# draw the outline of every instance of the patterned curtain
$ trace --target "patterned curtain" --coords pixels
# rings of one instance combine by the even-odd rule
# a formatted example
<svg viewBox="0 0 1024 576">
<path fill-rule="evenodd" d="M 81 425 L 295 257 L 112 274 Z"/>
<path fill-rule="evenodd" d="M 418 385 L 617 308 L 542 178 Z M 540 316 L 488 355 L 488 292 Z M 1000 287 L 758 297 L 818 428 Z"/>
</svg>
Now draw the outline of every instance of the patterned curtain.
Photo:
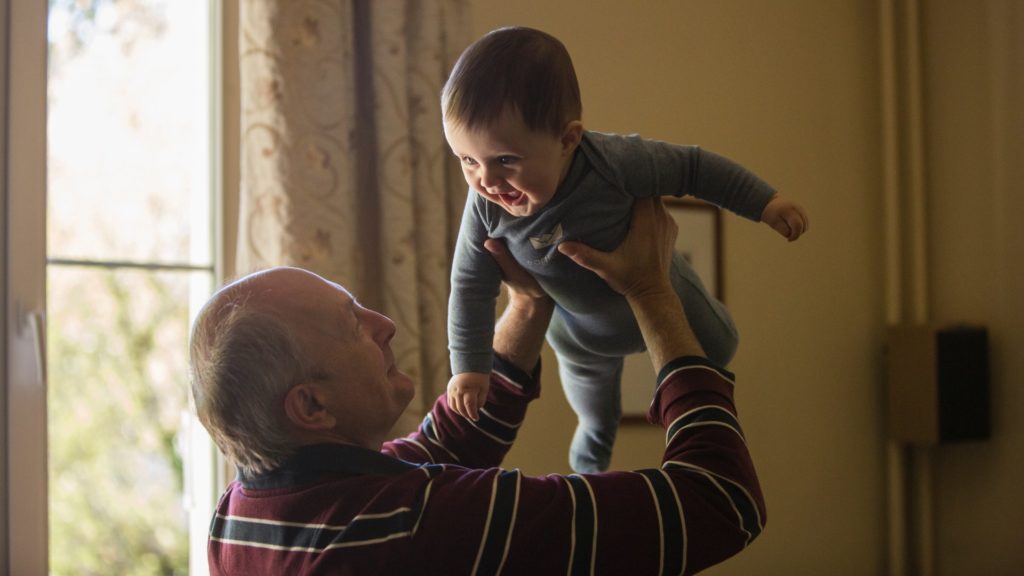
<svg viewBox="0 0 1024 576">
<path fill-rule="evenodd" d="M 363 304 L 391 316 L 399 329 L 392 345 L 401 367 L 420 385 L 417 396 L 396 427 L 396 433 L 413 428 L 447 382 L 446 313 L 450 259 L 467 188 L 447 149 L 441 128 L 439 93 L 447 72 L 468 41 L 464 0 L 245 0 L 241 2 L 240 31 L 242 170 L 237 271 L 242 273 L 278 264 L 304 267 L 348 287 Z"/>
</svg>

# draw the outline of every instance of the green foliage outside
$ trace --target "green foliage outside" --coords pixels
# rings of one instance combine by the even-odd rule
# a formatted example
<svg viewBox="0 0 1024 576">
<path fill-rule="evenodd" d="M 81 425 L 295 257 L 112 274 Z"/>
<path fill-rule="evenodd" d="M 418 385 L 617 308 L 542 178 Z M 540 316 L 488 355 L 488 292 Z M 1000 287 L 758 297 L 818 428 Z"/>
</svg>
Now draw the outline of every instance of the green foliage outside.
<svg viewBox="0 0 1024 576">
<path fill-rule="evenodd" d="M 107 270 L 62 269 L 50 272 L 49 373 L 50 521 L 50 568 L 54 575 L 150 575 L 187 574 L 188 568 L 187 522 L 182 506 L 182 462 L 176 446 L 176 434 L 186 402 L 184 352 L 188 321 L 186 275 L 175 278 L 148 272 L 115 272 Z"/>
</svg>

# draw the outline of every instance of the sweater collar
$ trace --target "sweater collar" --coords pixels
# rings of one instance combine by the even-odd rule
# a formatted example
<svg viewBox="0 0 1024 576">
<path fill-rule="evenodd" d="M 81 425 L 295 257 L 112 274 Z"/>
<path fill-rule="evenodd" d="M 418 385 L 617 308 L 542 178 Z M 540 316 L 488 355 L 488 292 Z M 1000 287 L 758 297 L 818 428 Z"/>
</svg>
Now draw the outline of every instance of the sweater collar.
<svg viewBox="0 0 1024 576">
<path fill-rule="evenodd" d="M 310 483 L 327 476 L 394 475 L 416 468 L 417 465 L 368 449 L 352 445 L 335 443 L 313 445 L 301 447 L 288 457 L 280 467 L 269 472 L 250 476 L 245 475 L 239 469 L 238 478 L 244 488 L 260 490 L 291 487 Z"/>
</svg>

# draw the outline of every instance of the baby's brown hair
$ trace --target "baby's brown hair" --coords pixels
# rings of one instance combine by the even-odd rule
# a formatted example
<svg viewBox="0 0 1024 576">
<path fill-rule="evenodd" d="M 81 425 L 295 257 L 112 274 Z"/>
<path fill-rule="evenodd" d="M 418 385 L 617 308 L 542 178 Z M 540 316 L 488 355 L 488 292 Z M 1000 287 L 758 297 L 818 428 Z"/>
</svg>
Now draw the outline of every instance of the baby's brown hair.
<svg viewBox="0 0 1024 576">
<path fill-rule="evenodd" d="M 506 27 L 489 32 L 468 47 L 458 59 L 442 91 L 441 102 L 444 119 L 468 129 L 483 127 L 495 122 L 507 109 L 519 112 L 528 129 L 560 135 L 568 122 L 581 119 L 582 109 L 579 86 L 571 59 L 565 47 L 559 40 L 544 32 L 526 27 Z"/>
</svg>

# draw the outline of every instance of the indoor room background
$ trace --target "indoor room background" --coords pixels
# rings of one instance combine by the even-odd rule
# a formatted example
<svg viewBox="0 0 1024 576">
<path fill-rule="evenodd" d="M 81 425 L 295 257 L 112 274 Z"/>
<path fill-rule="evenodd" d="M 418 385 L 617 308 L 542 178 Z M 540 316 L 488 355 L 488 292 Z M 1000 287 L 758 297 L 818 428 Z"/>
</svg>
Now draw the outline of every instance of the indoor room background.
<svg viewBox="0 0 1024 576">
<path fill-rule="evenodd" d="M 766 228 L 727 214 L 723 219 L 724 298 L 740 329 L 740 346 L 731 368 L 737 373 L 737 404 L 768 501 L 769 527 L 749 549 L 708 574 L 936 574 L 946 576 L 1020 573 L 1024 564 L 1017 528 L 1024 519 L 1024 507 L 1018 494 L 1024 473 L 1024 359 L 1014 352 L 1024 345 L 1024 272 L 1024 234 L 1012 218 L 1024 208 L 1024 73 L 1024 5 L 1015 1 L 730 0 L 725 2 L 467 1 L 470 39 L 507 24 L 541 28 L 562 40 L 572 55 L 581 87 L 585 127 L 701 146 L 736 159 L 808 209 L 812 232 L 790 245 Z M 888 324 L 917 321 L 982 324 L 988 328 L 991 360 L 991 440 L 922 449 L 896 447 L 887 440 L 884 346 Z M 555 359 L 548 349 L 544 357 L 544 389 L 505 464 L 532 473 L 569 472 L 565 453 L 576 421 L 558 385 Z M 650 467 L 659 459 L 663 433 L 653 426 L 627 425 L 620 429 L 611 465 L 620 468 Z"/>
<path fill-rule="evenodd" d="M 730 369 L 736 374 L 738 410 L 767 501 L 767 528 L 748 550 L 706 572 L 713 575 L 921 575 L 956 576 L 1024 574 L 1024 497 L 1024 314 L 1024 228 L 1018 222 L 1024 207 L 1024 4 L 1017 0 L 684 0 L 464 0 L 465 42 L 503 25 L 536 26 L 562 40 L 572 55 L 582 92 L 585 127 L 699 146 L 737 160 L 809 211 L 810 233 L 790 244 L 766 227 L 727 213 L 722 220 L 721 261 L 724 299 L 740 330 L 740 346 Z M 991 432 L 989 439 L 920 447 L 892 442 L 887 414 L 886 328 L 900 323 L 973 324 L 986 327 L 989 341 Z M 222 276 L 235 277 L 240 215 L 239 3 L 247 0 L 224 0 Z M 543 388 L 505 464 L 530 474 L 569 473 L 566 454 L 576 420 L 559 387 L 555 356 L 544 350 Z M 628 469 L 658 466 L 664 444 L 663 431 L 649 424 L 627 423 L 619 431 L 611 467 Z M 5 292 L 18 273 L 9 239 L 2 243 Z M 6 224 L 21 216 L 2 203 L 0 214 Z M 8 301 L 3 321 L 11 325 L 16 312 Z M 19 527 L 4 525 L 8 541 Z"/>
<path fill-rule="evenodd" d="M 1024 519 L 1024 504 L 1018 494 L 1024 471 L 1024 361 L 1017 352 L 1024 343 L 1024 273 L 1024 235 L 1012 216 L 1024 208 L 1021 166 L 1024 156 L 1024 5 L 1018 2 L 731 1 L 723 2 L 471 2 L 473 36 L 509 23 L 539 27 L 562 39 L 573 57 L 583 94 L 584 122 L 587 128 L 700 145 L 740 161 L 809 210 L 811 233 L 789 245 L 766 228 L 729 215 L 724 218 L 724 298 L 740 329 L 740 347 L 731 368 L 736 372 L 738 407 L 767 498 L 769 519 L 766 531 L 746 552 L 711 570 L 710 574 L 883 574 L 901 562 L 912 572 L 956 575 L 1021 573 L 1024 557 L 1017 528 Z M 894 308 L 905 309 L 896 319 L 914 321 L 910 308 L 924 304 L 927 321 L 980 323 L 990 330 L 992 437 L 987 441 L 930 448 L 925 473 L 914 450 L 905 455 L 906 474 L 894 476 L 886 433 L 883 346 Z M 506 463 L 533 473 L 567 470 L 564 453 L 575 421 L 557 386 L 554 357 L 545 357 L 546 390 Z M 915 170 L 923 190 L 925 277 L 916 296 L 893 296 L 889 234 L 906 235 L 913 226 L 908 216 L 894 226 L 886 221 L 888 196 L 908 193 Z M 613 454 L 613 468 L 648 467 L 659 458 L 662 432 L 652 427 L 623 426 Z M 906 65 L 907 4 L 919 10 L 919 105 L 912 105 Z M 893 482 L 905 482 L 906 539 L 891 539 Z M 930 516 L 914 500 L 930 489 Z M 913 138 L 919 138 L 920 163 L 913 164 Z"/>
</svg>

